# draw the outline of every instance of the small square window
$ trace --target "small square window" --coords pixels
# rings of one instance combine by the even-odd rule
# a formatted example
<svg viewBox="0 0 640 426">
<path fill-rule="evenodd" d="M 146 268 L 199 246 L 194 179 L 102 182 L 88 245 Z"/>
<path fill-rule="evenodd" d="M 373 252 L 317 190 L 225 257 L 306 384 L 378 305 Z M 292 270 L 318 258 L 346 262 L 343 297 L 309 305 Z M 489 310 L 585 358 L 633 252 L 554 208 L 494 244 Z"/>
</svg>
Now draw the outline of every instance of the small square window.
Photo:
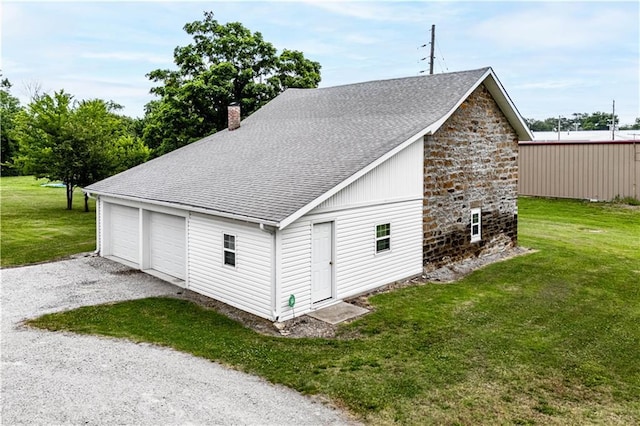
<svg viewBox="0 0 640 426">
<path fill-rule="evenodd" d="M 471 242 L 476 242 L 481 240 L 481 209 L 471 209 Z"/>
<path fill-rule="evenodd" d="M 236 265 L 236 236 L 228 234 L 224 234 L 223 239 L 223 244 L 224 248 L 223 259 L 224 265 L 235 267 Z"/>
<path fill-rule="evenodd" d="M 224 264 L 227 265 L 236 267 L 235 266 L 235 254 L 234 252 L 226 251 L 224 253 Z"/>
<path fill-rule="evenodd" d="M 376 253 L 378 253 L 390 250 L 390 222 L 385 224 L 381 224 L 376 226 L 376 232 L 375 236 L 376 242 Z"/>
<path fill-rule="evenodd" d="M 226 234 L 224 234 L 224 248 L 227 249 L 231 250 L 235 250 L 235 236 Z"/>
</svg>

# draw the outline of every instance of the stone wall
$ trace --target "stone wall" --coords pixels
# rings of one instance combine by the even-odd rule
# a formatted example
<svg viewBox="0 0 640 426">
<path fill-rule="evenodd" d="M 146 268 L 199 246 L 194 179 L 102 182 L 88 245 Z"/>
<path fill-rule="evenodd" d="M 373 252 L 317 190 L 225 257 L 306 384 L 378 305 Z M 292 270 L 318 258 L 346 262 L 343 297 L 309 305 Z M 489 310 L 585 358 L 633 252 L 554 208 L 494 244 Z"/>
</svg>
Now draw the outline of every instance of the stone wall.
<svg viewBox="0 0 640 426">
<path fill-rule="evenodd" d="M 435 134 L 425 137 L 424 150 L 423 263 L 427 271 L 464 258 L 498 252 L 517 245 L 517 227 L 518 139 L 517 135 L 485 86 L 481 84 Z M 481 241 L 471 243 L 471 208 L 481 208 Z"/>
</svg>

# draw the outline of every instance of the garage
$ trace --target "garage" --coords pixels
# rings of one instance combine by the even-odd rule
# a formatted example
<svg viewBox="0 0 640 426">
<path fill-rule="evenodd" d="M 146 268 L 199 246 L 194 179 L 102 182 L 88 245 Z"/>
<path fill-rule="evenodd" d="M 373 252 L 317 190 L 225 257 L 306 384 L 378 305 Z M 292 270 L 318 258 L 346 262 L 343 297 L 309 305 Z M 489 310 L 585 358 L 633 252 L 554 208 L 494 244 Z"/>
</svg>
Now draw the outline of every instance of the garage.
<svg viewBox="0 0 640 426">
<path fill-rule="evenodd" d="M 110 221 L 109 239 L 110 255 L 138 264 L 139 262 L 139 209 L 131 207 L 114 204 L 108 204 L 109 219 Z"/>
<path fill-rule="evenodd" d="M 155 212 L 148 212 L 149 238 L 148 237 L 149 258 L 149 268 L 156 271 L 184 280 L 185 276 L 186 263 L 185 226 L 185 218 L 178 216 Z"/>
</svg>

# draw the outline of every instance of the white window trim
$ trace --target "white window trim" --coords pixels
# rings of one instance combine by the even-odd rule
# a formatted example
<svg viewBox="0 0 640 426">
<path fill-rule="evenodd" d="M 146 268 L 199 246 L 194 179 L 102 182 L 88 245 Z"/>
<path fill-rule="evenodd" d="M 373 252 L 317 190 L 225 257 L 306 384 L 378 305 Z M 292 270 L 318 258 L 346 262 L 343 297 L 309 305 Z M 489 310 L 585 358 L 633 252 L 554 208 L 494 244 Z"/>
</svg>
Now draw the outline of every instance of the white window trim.
<svg viewBox="0 0 640 426">
<path fill-rule="evenodd" d="M 471 229 L 470 229 L 471 243 L 481 241 L 482 229 L 482 225 L 481 208 L 475 208 L 471 210 L 471 215 L 470 217 Z M 478 228 L 478 232 L 474 234 L 474 216 L 477 215 L 478 220 L 477 224 Z"/>
<path fill-rule="evenodd" d="M 390 252 L 392 247 L 391 244 L 391 222 L 385 222 L 383 223 L 379 223 L 374 226 L 374 251 L 375 255 L 381 255 L 385 253 Z M 388 225 L 389 229 L 389 234 L 381 237 L 377 237 L 377 228 L 384 225 Z M 387 239 L 389 240 L 389 248 L 384 250 L 378 251 L 378 241 L 382 240 Z"/>
<path fill-rule="evenodd" d="M 223 248 L 222 253 L 222 260 L 223 266 L 230 268 L 236 269 L 238 264 L 237 260 L 237 238 L 236 234 L 229 233 L 223 232 L 222 239 L 223 245 L 222 243 Z M 229 236 L 233 237 L 234 241 L 234 249 L 229 249 L 225 247 L 225 236 Z M 225 252 L 230 252 L 234 254 L 234 265 L 226 264 Z"/>
</svg>

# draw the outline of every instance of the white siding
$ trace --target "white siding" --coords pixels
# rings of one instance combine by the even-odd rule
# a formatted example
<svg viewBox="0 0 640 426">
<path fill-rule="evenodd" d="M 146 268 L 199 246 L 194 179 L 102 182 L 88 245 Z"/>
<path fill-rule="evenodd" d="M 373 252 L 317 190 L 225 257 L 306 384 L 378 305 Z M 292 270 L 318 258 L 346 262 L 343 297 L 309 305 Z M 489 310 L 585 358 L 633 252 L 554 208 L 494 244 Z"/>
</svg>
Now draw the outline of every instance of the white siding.
<svg viewBox="0 0 640 426">
<path fill-rule="evenodd" d="M 314 211 L 325 211 L 359 205 L 398 201 L 422 196 L 423 186 L 423 164 L 424 158 L 422 137 L 418 140 L 336 194 L 319 205 Z"/>
<path fill-rule="evenodd" d="M 194 213 L 190 215 L 188 230 L 188 263 L 189 289 L 264 318 L 271 318 L 272 282 L 273 236 L 267 232 L 261 231 L 257 225 L 231 221 Z M 236 268 L 223 264 L 223 237 L 224 233 L 236 235 Z"/>
<path fill-rule="evenodd" d="M 282 231 L 282 246 L 280 283 L 281 293 L 281 312 L 288 316 L 291 310 L 288 305 L 289 296 L 293 294 L 296 299 L 295 309 L 300 311 L 308 312 L 312 306 L 311 293 L 311 247 L 312 225 L 307 216 L 305 216 L 296 221 Z"/>
<path fill-rule="evenodd" d="M 340 300 L 422 272 L 422 199 L 408 201 L 342 210 L 338 213 L 326 213 L 312 214 L 304 216 L 283 230 L 283 244 L 280 306 L 283 319 L 292 318 L 294 311 L 286 305 L 290 295 L 294 294 L 296 298 L 295 316 L 314 309 L 311 300 L 311 230 L 314 223 L 334 220 L 335 230 L 335 253 L 336 299 Z M 391 251 L 375 254 L 375 225 L 384 223 L 391 223 Z"/>
</svg>

